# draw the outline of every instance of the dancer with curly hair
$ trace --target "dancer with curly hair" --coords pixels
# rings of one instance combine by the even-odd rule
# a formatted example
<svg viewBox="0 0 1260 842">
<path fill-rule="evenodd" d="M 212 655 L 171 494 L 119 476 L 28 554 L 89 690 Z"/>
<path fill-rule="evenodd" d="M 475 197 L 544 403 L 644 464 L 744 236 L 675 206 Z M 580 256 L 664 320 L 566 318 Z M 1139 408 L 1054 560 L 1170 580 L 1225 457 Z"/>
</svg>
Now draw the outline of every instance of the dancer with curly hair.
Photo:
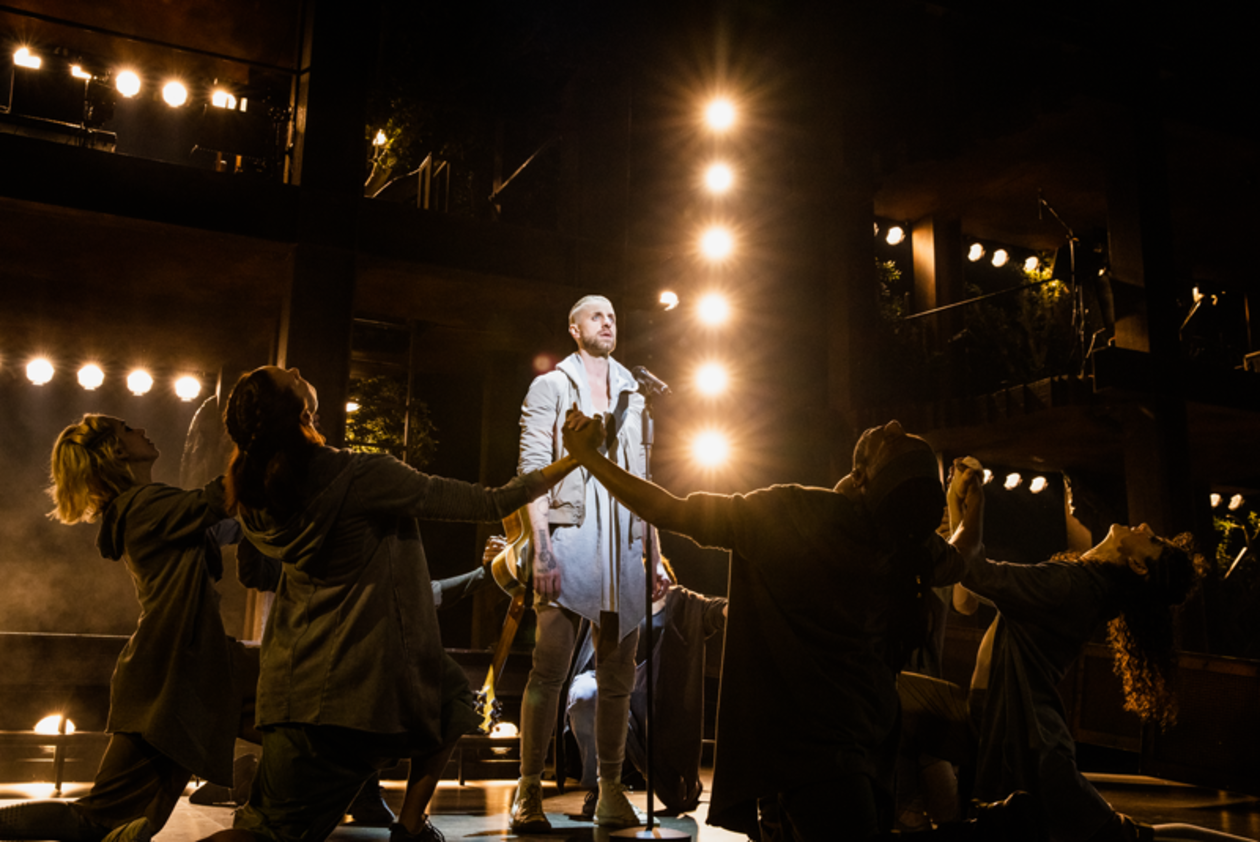
<svg viewBox="0 0 1260 842">
<path fill-rule="evenodd" d="M 227 787 L 233 783 L 233 754 L 237 735 L 257 741 L 252 706 L 258 670 L 257 656 L 225 633 L 214 584 L 223 570 L 216 537 L 227 516 L 221 478 L 200 489 L 187 491 L 152 481 L 152 468 L 160 453 L 144 432 L 114 417 L 90 413 L 61 432 L 52 450 L 50 494 L 56 505 L 50 516 L 64 524 L 100 523 L 97 546 L 103 558 L 124 561 L 142 606 L 139 624 L 119 657 L 113 676 L 107 729 L 110 740 L 89 794 L 75 801 L 39 801 L 0 808 L 0 839 L 78 842 L 145 842 L 164 826 L 193 774 Z"/>
<path fill-rule="evenodd" d="M 1107 622 L 1115 669 L 1123 682 L 1126 709 L 1163 728 L 1175 723 L 1173 607 L 1185 601 L 1198 581 L 1202 560 L 1193 554 L 1188 533 L 1170 541 L 1156 537 L 1145 524 L 1135 528 L 1114 524 L 1103 542 L 1081 554 L 1063 553 L 1035 566 L 982 560 L 971 562 L 962 584 L 997 607 L 987 698 L 981 724 L 975 795 L 980 798 L 998 797 L 1020 788 L 1038 797 L 1051 840 L 1058 842 L 1104 842 L 1150 838 L 1150 829 L 1117 812 L 1077 770 L 1074 745 L 1056 687 L 1100 625 Z"/>
<path fill-rule="evenodd" d="M 420 473 L 390 456 L 327 448 L 315 427 L 318 395 L 297 370 L 266 366 L 241 377 L 232 392 L 225 411 L 226 428 L 236 447 L 227 476 L 228 500 L 250 541 L 263 553 L 285 565 L 263 641 L 257 717 L 264 751 L 247 805 L 237 813 L 233 829 L 214 835 L 218 840 L 323 840 L 334 829 L 357 790 L 375 771 L 401 757 L 412 758 L 407 795 L 390 839 L 399 842 L 441 839 L 422 810 L 459 737 L 475 728 L 479 721 L 464 672 L 442 648 L 431 583 L 417 518 L 497 522 L 542 494 L 577 464 L 568 457 L 494 489 Z"/>
</svg>

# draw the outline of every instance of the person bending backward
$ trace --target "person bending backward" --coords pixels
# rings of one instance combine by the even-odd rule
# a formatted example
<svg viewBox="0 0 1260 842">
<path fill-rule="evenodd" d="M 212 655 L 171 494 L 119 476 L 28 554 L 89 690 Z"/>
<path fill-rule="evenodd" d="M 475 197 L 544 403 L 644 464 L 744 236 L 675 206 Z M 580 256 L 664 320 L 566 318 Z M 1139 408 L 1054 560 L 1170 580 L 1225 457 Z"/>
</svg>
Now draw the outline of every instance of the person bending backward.
<svg viewBox="0 0 1260 842">
<path fill-rule="evenodd" d="M 965 562 L 980 555 L 983 499 L 977 477 L 970 477 L 968 514 L 949 542 L 934 533 L 945 501 L 936 457 L 926 440 L 906 434 L 897 421 L 865 431 L 855 447 L 852 471 L 833 489 L 778 485 L 735 496 L 694 493 L 682 499 L 615 466 L 600 453 L 601 424 L 573 410 L 562 431 L 566 450 L 633 511 L 660 528 L 690 536 L 700 544 L 732 549 L 731 582 L 718 718 L 718 736 L 709 823 L 759 838 L 757 808 L 778 814 L 788 837 L 805 840 L 874 839 L 891 827 L 891 789 L 898 734 L 897 672 L 909 651 L 920 642 L 923 626 L 919 612 L 926 588 L 958 580 Z"/>
<path fill-rule="evenodd" d="M 407 795 L 391 840 L 435 839 L 423 809 L 458 738 L 477 725 L 472 694 L 462 671 L 441 646 L 430 578 L 416 518 L 496 522 L 536 497 L 576 465 L 567 458 L 494 489 L 420 473 L 388 455 L 359 453 L 326 447 L 314 424 L 318 396 L 297 370 L 266 366 L 241 377 L 228 400 L 224 421 L 236 446 L 227 477 L 228 503 L 237 514 L 247 537 L 261 552 L 285 564 L 263 640 L 257 716 L 264 750 L 247 805 L 237 812 L 233 829 L 213 835 L 218 840 L 276 839 L 320 842 L 334 829 L 358 788 L 375 770 L 404 756 L 412 759 Z"/>
<path fill-rule="evenodd" d="M 1152 829 L 1116 812 L 1076 768 L 1075 748 L 1056 687 L 1100 625 L 1106 623 L 1117 674 L 1122 678 L 1125 709 L 1163 728 L 1175 723 L 1177 708 L 1174 687 L 1175 658 L 1172 607 L 1184 602 L 1198 582 L 1204 561 L 1192 553 L 1192 538 L 1187 532 L 1170 541 L 1155 536 L 1146 524 L 1134 528 L 1116 524 L 1101 543 L 1082 553 L 1061 553 L 1041 564 L 1019 565 L 978 558 L 970 560 L 962 585 L 993 603 L 999 612 L 994 626 L 987 694 L 981 721 L 975 792 L 982 799 L 1017 789 L 1029 790 L 1039 801 L 1050 837 L 1055 842 L 1122 842 L 1151 838 Z"/>
<path fill-rule="evenodd" d="M 530 509 L 535 551 L 533 574 L 537 628 L 532 667 L 522 702 L 520 779 L 513 801 L 510 823 L 513 831 L 531 833 L 551 829 L 542 802 L 541 772 L 557 717 L 559 698 L 573 652 L 580 619 L 589 619 L 594 627 L 597 661 L 596 739 L 600 770 L 595 822 L 606 827 L 638 826 L 644 819 L 623 793 L 621 776 L 639 623 L 646 614 L 641 524 L 627 508 L 617 503 L 598 481 L 579 472 L 567 477 L 550 495 L 538 499 Z M 522 405 L 520 470 L 523 474 L 565 454 L 560 435 L 566 411 L 575 404 L 586 412 L 608 417 L 609 436 L 597 447 L 634 474 L 643 475 L 645 460 L 641 424 L 644 401 L 630 372 L 611 357 L 617 338 L 616 316 L 610 301 L 600 296 L 586 296 L 569 311 L 569 330 L 578 350 L 558 364 L 555 370 L 534 380 Z M 668 580 L 656 559 L 651 559 L 656 596 L 664 595 Z"/>
<path fill-rule="evenodd" d="M 50 494 L 57 505 L 50 516 L 65 524 L 100 523 L 97 546 L 103 558 L 124 561 L 141 604 L 141 620 L 119 657 L 112 679 L 108 722 L 109 742 L 88 795 L 74 801 L 31 802 L 0 808 L 0 840 L 38 839 L 71 842 L 144 842 L 164 826 L 193 774 L 230 787 L 236 737 L 258 741 L 251 710 L 258 671 L 257 654 L 225 634 L 213 582 L 223 573 L 214 528 L 227 520 L 221 477 L 201 489 L 185 491 L 152 481 L 152 468 L 160 453 L 144 432 L 114 417 L 90 413 L 61 432 L 52 450 Z"/>
</svg>

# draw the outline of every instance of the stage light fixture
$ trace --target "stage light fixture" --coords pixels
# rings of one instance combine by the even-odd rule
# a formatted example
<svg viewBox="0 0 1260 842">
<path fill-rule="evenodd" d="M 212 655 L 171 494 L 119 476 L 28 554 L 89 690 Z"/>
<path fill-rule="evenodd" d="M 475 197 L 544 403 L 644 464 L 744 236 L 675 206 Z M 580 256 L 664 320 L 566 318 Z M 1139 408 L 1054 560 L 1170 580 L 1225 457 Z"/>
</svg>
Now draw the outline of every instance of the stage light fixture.
<svg viewBox="0 0 1260 842">
<path fill-rule="evenodd" d="M 711 362 L 701 365 L 695 372 L 695 386 L 700 393 L 709 396 L 717 396 L 726 391 L 729 380 L 726 369 L 722 364 L 715 362 Z"/>
<path fill-rule="evenodd" d="M 351 401 L 346 402 L 346 413 L 351 414 L 358 411 L 361 407 L 357 402 Z"/>
<path fill-rule="evenodd" d="M 235 110 L 237 106 L 237 100 L 235 96 L 227 91 L 222 89 L 217 89 L 212 92 L 211 99 L 211 104 L 215 107 L 230 110 Z"/>
<path fill-rule="evenodd" d="M 86 81 L 90 81 L 93 77 L 92 74 L 84 70 L 81 65 L 75 64 L 70 67 L 71 75 L 75 78 Z"/>
<path fill-rule="evenodd" d="M 997 268 L 1001 268 L 1007 264 L 1009 260 L 1009 253 L 1004 249 L 998 249 L 993 253 L 992 260 L 992 265 Z"/>
<path fill-rule="evenodd" d="M 25 47 L 20 47 L 15 52 L 13 56 L 13 63 L 17 66 L 35 70 L 41 69 L 42 64 L 42 58 L 30 52 L 29 48 Z"/>
<path fill-rule="evenodd" d="M 662 291 L 658 299 L 665 311 L 671 311 L 677 308 L 679 304 L 679 298 L 677 294 L 671 291 Z"/>
<path fill-rule="evenodd" d="M 46 735 L 56 735 L 61 733 L 62 719 L 62 714 L 51 714 L 38 721 L 32 730 L 37 734 Z M 65 734 L 73 734 L 76 729 L 74 723 L 67 718 L 65 721 Z"/>
<path fill-rule="evenodd" d="M 184 105 L 188 99 L 188 92 L 186 87 L 178 81 L 173 80 L 166 83 L 162 90 L 162 96 L 164 101 L 171 107 L 179 107 Z"/>
<path fill-rule="evenodd" d="M 702 323 L 712 326 L 720 325 L 728 319 L 730 314 L 730 307 L 725 297 L 717 293 L 710 293 L 703 296 L 697 304 L 697 311 L 698 317 Z"/>
<path fill-rule="evenodd" d="M 905 229 L 901 226 L 893 226 L 888 229 L 885 239 L 888 244 L 895 246 L 901 244 L 905 239 Z"/>
<path fill-rule="evenodd" d="M 26 376 L 31 383 L 38 386 L 44 385 L 51 381 L 54 373 L 54 368 L 50 361 L 42 357 L 30 361 L 26 367 Z"/>
<path fill-rule="evenodd" d="M 728 230 L 720 226 L 712 226 L 702 234 L 700 241 L 700 251 L 706 258 L 716 261 L 726 259 L 733 250 L 733 238 Z"/>
<path fill-rule="evenodd" d="M 116 90 L 123 96 L 129 98 L 136 96 L 141 89 L 141 82 L 140 78 L 134 71 L 128 70 L 123 70 L 116 75 L 115 82 Z"/>
<path fill-rule="evenodd" d="M 199 396 L 202 389 L 202 385 L 199 379 L 190 375 L 186 375 L 177 379 L 174 385 L 174 389 L 177 396 L 184 402 L 190 402 Z"/>
<path fill-rule="evenodd" d="M 77 375 L 78 383 L 86 390 L 94 390 L 102 385 L 104 381 L 104 374 L 101 368 L 94 364 L 86 364 L 78 371 Z"/>
<path fill-rule="evenodd" d="M 1039 270 L 1041 266 L 1041 260 L 1036 256 L 1030 256 L 1025 260 L 1023 265 L 1026 272 L 1034 272 Z"/>
<path fill-rule="evenodd" d="M 699 434 L 692 440 L 692 456 L 697 463 L 706 468 L 715 468 L 721 466 L 728 460 L 730 452 L 729 442 L 723 434 L 717 431 L 707 431 Z"/>
<path fill-rule="evenodd" d="M 1242 507 L 1243 503 L 1245 502 L 1243 496 L 1240 494 L 1236 494 L 1231 497 L 1228 506 L 1228 511 L 1235 511 Z"/>
<path fill-rule="evenodd" d="M 1005 477 L 1004 488 L 1007 490 L 1013 490 L 1019 486 L 1022 482 L 1022 476 L 1016 472 L 1012 472 Z"/>
<path fill-rule="evenodd" d="M 1210 507 L 1214 509 L 1218 507 L 1221 503 L 1222 499 L 1221 495 L 1217 493 L 1211 493 L 1209 499 L 1210 503 Z"/>
<path fill-rule="evenodd" d="M 729 166 L 724 163 L 718 162 L 709 166 L 704 175 L 705 185 L 710 192 L 717 194 L 722 194 L 728 191 L 733 183 L 733 174 Z"/>
<path fill-rule="evenodd" d="M 735 120 L 735 110 L 733 105 L 728 99 L 720 98 L 711 102 L 705 110 L 705 119 L 710 128 L 716 131 L 724 131 L 730 128 Z"/>
<path fill-rule="evenodd" d="M 153 378 L 145 370 L 137 369 L 130 373 L 127 378 L 126 383 L 129 390 L 136 396 L 141 396 L 149 392 L 153 384 Z"/>
<path fill-rule="evenodd" d="M 977 243 L 972 243 L 968 251 L 967 258 L 970 262 L 977 262 L 983 258 L 986 252 L 982 244 L 975 242 Z"/>
<path fill-rule="evenodd" d="M 1048 484 L 1047 479 L 1043 476 L 1037 476 L 1032 479 L 1029 486 L 1030 493 L 1037 494 L 1046 488 Z"/>
</svg>

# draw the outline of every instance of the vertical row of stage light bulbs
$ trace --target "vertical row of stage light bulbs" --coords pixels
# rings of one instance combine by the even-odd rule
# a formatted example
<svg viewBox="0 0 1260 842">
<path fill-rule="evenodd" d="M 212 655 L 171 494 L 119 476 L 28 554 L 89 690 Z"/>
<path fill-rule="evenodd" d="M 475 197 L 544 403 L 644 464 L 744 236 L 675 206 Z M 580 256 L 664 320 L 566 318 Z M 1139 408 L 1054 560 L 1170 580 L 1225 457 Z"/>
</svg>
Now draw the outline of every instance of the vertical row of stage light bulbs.
<svg viewBox="0 0 1260 842">
<path fill-rule="evenodd" d="M 705 165 L 702 177 L 703 187 L 713 199 L 713 208 L 717 206 L 734 185 L 735 178 L 730 165 L 717 154 L 721 147 L 720 138 L 735 125 L 736 111 L 729 100 L 720 98 L 709 102 L 704 113 L 704 123 L 714 139 L 712 146 L 715 154 Z M 714 469 L 726 463 L 730 456 L 730 443 L 725 433 L 710 427 L 697 433 L 692 442 L 693 459 L 702 467 Z M 733 235 L 725 225 L 715 221 L 701 233 L 698 244 L 700 256 L 716 266 L 730 259 L 735 247 Z M 726 366 L 718 360 L 701 360 L 695 372 L 695 387 L 700 394 L 715 398 L 726 390 L 729 380 Z M 728 301 L 719 292 L 711 291 L 701 296 L 697 304 L 697 316 L 703 324 L 715 329 L 727 322 L 730 312 Z M 661 300 L 669 305 L 664 295 Z"/>
</svg>

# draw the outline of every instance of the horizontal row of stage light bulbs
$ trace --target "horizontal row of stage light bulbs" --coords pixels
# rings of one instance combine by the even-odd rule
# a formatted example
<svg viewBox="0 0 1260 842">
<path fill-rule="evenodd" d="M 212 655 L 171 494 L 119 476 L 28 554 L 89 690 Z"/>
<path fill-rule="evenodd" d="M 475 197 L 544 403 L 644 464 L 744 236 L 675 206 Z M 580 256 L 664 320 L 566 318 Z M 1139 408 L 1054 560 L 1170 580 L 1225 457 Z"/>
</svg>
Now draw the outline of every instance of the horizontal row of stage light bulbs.
<svg viewBox="0 0 1260 842">
<path fill-rule="evenodd" d="M 26 367 L 26 376 L 31 383 L 38 386 L 44 385 L 51 381 L 55 372 L 54 366 L 47 359 L 39 358 L 28 363 Z M 190 375 L 183 375 L 174 381 L 174 391 L 180 399 L 187 402 L 196 399 L 202 392 L 202 383 L 198 378 Z M 105 376 L 103 370 L 95 364 L 88 364 L 80 368 L 77 375 L 78 383 L 86 390 L 94 390 L 103 384 Z M 147 394 L 152 388 L 154 381 L 153 377 L 143 369 L 136 369 L 129 374 L 126 381 L 128 389 L 136 396 Z"/>
<path fill-rule="evenodd" d="M 895 224 L 886 230 L 885 239 L 888 244 L 895 246 L 903 242 L 906 236 L 905 227 Z M 978 242 L 973 242 L 968 248 L 967 259 L 974 263 L 983 259 L 988 253 L 984 246 Z M 1010 261 L 1010 254 L 1006 249 L 998 248 L 991 253 L 991 263 L 999 269 Z M 1034 255 L 1028 257 L 1023 264 L 1025 271 L 1032 272 L 1041 268 L 1041 259 Z M 879 235 L 880 229 L 877 222 L 874 227 L 875 234 Z"/>
<path fill-rule="evenodd" d="M 123 96 L 129 98 L 136 96 L 142 88 L 140 76 L 132 70 L 122 70 L 115 75 L 114 84 L 117 91 Z M 179 107 L 187 104 L 189 96 L 187 87 L 177 80 L 170 80 L 162 88 L 162 98 L 170 107 Z M 243 112 L 247 110 L 248 99 L 242 98 L 238 101 L 234 94 L 222 89 L 216 89 L 211 92 L 210 103 L 216 107 L 231 110 L 239 110 Z M 36 70 L 42 68 L 42 58 L 30 52 L 29 48 L 23 47 L 15 51 L 13 59 L 15 65 Z M 70 67 L 71 76 L 88 82 L 96 77 L 76 63 Z"/>
</svg>

